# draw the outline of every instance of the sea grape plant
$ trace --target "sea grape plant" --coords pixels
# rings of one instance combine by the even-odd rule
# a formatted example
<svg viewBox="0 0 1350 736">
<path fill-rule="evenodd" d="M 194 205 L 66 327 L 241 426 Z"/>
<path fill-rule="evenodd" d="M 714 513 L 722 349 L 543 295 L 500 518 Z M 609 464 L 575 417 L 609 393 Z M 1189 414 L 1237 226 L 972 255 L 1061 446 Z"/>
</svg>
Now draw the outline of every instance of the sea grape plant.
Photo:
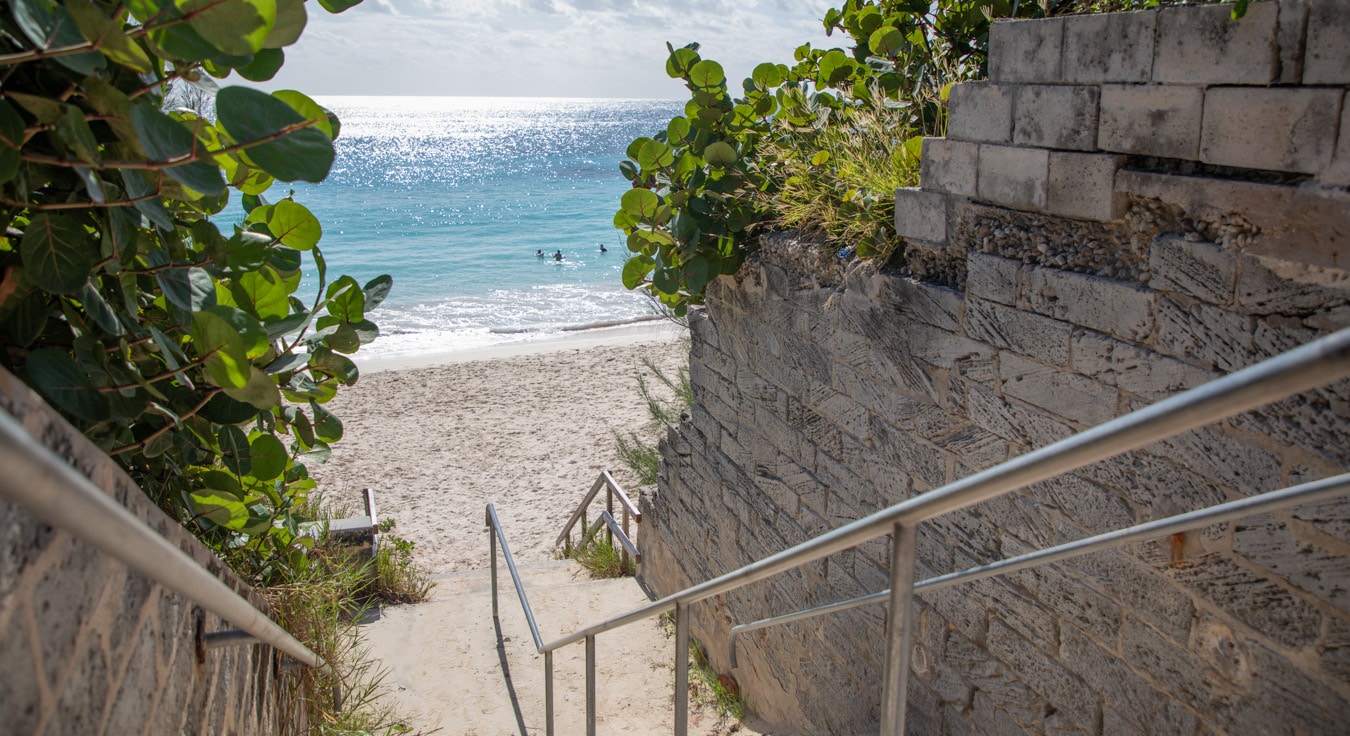
<svg viewBox="0 0 1350 736">
<path fill-rule="evenodd" d="M 256 82 L 273 77 L 307 23 L 304 0 L 10 0 L 0 20 L 0 296 L 0 363 L 20 376 L 110 455 L 163 507 L 254 579 L 272 579 L 306 563 L 301 507 L 313 486 L 305 462 L 324 458 L 344 426 L 324 405 L 359 375 L 349 356 L 379 333 L 366 314 L 384 299 L 393 283 L 386 275 L 361 286 L 349 277 L 329 278 L 321 249 L 322 225 L 292 194 L 271 203 L 265 198 L 275 182 L 324 180 L 334 160 L 338 119 L 299 91 L 264 92 L 244 86 L 217 86 L 232 73 Z M 163 105 L 169 87 L 192 84 L 214 97 L 214 117 Z M 245 221 L 224 226 L 231 197 L 241 203 Z M 305 259 L 318 279 L 312 293 L 300 290 Z M 340 13 L 360 0 L 318 0 L 325 10 Z"/>
<path fill-rule="evenodd" d="M 895 145 L 903 149 L 878 164 L 883 168 L 917 164 L 921 137 L 945 134 L 945 93 L 952 83 L 985 75 L 989 29 L 995 18 L 1032 18 L 1071 13 L 1128 10 L 1157 5 L 1157 0 L 848 0 L 826 11 L 822 20 L 827 33 L 842 32 L 852 44 L 847 48 L 818 49 L 806 44 L 796 49 L 793 65 L 761 63 L 742 84 L 742 96 L 732 96 L 722 66 L 699 55 L 697 43 L 669 50 L 666 73 L 684 82 L 691 96 L 682 114 L 672 119 L 665 130 L 633 141 L 619 167 L 633 188 L 623 194 L 613 224 L 626 234 L 632 256 L 621 273 L 625 287 L 645 289 L 678 314 L 701 301 L 705 285 L 719 274 L 734 273 L 764 227 L 800 219 L 791 209 L 803 199 L 837 203 L 844 210 L 834 218 L 877 217 L 879 226 L 841 229 L 869 234 L 858 242 L 836 243 L 863 255 L 889 255 L 887 237 L 890 191 L 863 191 L 841 167 L 856 164 L 832 155 L 830 147 L 877 109 L 891 110 Z M 1242 15 L 1247 3 L 1241 0 L 1234 5 L 1234 18 Z M 790 203 L 778 196 L 786 185 L 793 193 Z M 834 190 L 815 196 L 811 189 Z"/>
</svg>

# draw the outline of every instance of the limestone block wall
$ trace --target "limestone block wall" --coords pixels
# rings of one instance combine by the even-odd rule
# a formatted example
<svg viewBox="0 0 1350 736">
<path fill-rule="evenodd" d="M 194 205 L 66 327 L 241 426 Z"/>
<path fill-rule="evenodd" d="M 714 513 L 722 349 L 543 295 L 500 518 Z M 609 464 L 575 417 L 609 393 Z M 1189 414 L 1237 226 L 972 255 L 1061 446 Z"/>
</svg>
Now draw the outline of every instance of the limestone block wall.
<svg viewBox="0 0 1350 736">
<path fill-rule="evenodd" d="M 716 576 L 885 507 L 1350 325 L 1350 203 L 1344 171 L 1350 127 L 1341 125 L 1350 73 L 1350 6 L 1339 1 L 1255 3 L 1240 22 L 1213 5 L 994 25 L 989 80 L 952 89 L 949 138 L 925 141 L 921 188 L 897 192 L 897 229 L 906 239 L 907 274 L 842 262 L 790 237 L 767 237 L 757 261 L 710 286 L 706 308 L 692 318 L 695 407 L 665 441 L 661 483 L 644 501 L 644 577 L 661 594 Z M 908 716 L 911 733 L 1333 734 L 1350 724 L 1350 503 L 1330 501 L 922 596 L 919 602 Z M 921 578 L 1350 469 L 1350 384 L 1343 381 L 926 524 L 919 532 Z M 756 632 L 739 643 L 736 676 L 752 708 L 774 722 L 816 733 L 873 733 L 878 715 L 885 609 L 879 606 Z M 731 625 L 885 589 L 889 541 L 881 539 L 694 608 L 694 633 L 724 671 Z"/>
<path fill-rule="evenodd" d="M 304 714 L 291 695 L 294 678 L 280 673 L 280 657 L 269 646 L 257 645 L 200 651 L 200 633 L 233 628 L 198 606 L 17 507 L 0 500 L 0 676 L 0 732 L 7 734 L 146 734 L 227 734 L 240 736 L 306 733 Z M 111 459 L 83 437 L 10 373 L 0 370 L 0 408 L 17 418 L 28 432 L 263 611 L 267 604 L 184 529 L 157 508 Z"/>
</svg>

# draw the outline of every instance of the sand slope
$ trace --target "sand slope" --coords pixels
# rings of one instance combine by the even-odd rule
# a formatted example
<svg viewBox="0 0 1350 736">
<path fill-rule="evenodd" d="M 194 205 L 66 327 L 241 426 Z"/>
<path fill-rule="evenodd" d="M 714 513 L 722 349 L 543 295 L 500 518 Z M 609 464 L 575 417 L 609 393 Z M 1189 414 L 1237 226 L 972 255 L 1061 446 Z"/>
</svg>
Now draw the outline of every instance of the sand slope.
<svg viewBox="0 0 1350 736">
<path fill-rule="evenodd" d="M 375 488 L 379 515 L 396 519 L 396 533 L 415 542 L 418 558 L 435 574 L 486 567 L 487 545 L 483 522 L 485 503 L 494 502 L 517 558 L 523 561 L 552 559 L 552 541 L 601 470 L 609 468 L 627 489 L 635 479 L 617 465 L 613 434 L 644 430 L 650 424 L 637 393 L 636 375 L 647 372 L 640 361 L 644 356 L 669 373 L 687 362 L 687 344 L 666 330 L 617 345 L 585 344 L 584 348 L 551 346 L 553 351 L 488 360 L 364 374 L 355 386 L 344 388 L 328 407 L 344 422 L 345 437 L 335 445 L 329 463 L 310 469 L 328 499 L 356 503 L 362 487 Z"/>
</svg>

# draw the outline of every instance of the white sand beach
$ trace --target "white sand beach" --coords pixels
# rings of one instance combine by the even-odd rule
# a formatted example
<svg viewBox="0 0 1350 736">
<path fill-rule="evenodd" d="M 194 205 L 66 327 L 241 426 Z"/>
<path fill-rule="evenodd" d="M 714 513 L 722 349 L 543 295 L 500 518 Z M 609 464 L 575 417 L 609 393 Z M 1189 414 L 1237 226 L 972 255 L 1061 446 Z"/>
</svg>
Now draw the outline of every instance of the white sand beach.
<svg viewBox="0 0 1350 736">
<path fill-rule="evenodd" d="M 358 384 L 344 388 L 328 407 L 344 422 L 345 432 L 328 463 L 310 469 L 328 500 L 358 504 L 362 487 L 374 488 L 379 516 L 396 519 L 395 533 L 416 543 L 417 558 L 436 575 L 486 567 L 488 550 L 483 524 L 485 503 L 494 502 L 516 557 L 523 561 L 552 559 L 554 538 L 601 470 L 610 469 L 627 489 L 635 479 L 616 463 L 614 435 L 647 429 L 649 420 L 637 391 L 637 375 L 650 372 L 641 364 L 644 356 L 670 375 L 687 360 L 683 329 L 666 322 L 587 332 L 547 341 L 523 342 L 477 350 L 364 363 Z"/>
</svg>

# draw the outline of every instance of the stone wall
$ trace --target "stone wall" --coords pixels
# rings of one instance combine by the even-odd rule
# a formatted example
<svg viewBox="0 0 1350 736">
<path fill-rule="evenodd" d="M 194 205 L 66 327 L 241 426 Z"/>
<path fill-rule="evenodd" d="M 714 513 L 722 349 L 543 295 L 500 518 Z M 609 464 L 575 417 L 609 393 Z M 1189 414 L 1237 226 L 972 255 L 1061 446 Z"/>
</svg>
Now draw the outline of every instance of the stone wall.
<svg viewBox="0 0 1350 736">
<path fill-rule="evenodd" d="M 280 674 L 281 656 L 264 644 L 200 651 L 200 633 L 233 628 L 210 613 L 19 508 L 0 500 L 0 701 L 0 732 L 11 734 L 194 734 L 267 735 L 306 732 L 303 713 L 290 694 L 295 680 Z M 17 418 L 25 429 L 128 509 L 263 611 L 266 603 L 199 542 L 151 502 L 113 460 L 89 442 L 11 374 L 0 369 L 0 408 Z"/>
<path fill-rule="evenodd" d="M 758 259 L 709 287 L 706 309 L 692 318 L 695 407 L 666 440 L 660 486 L 644 500 L 644 577 L 661 595 L 734 569 L 855 519 L 1349 325 L 1350 131 L 1344 97 L 1350 78 L 1350 4 L 1330 1 L 1255 3 L 1241 22 L 1214 5 L 994 25 L 990 81 L 954 87 L 948 138 L 925 141 L 921 188 L 897 192 L 897 229 L 907 240 L 906 275 L 836 260 L 790 238 L 767 238 Z M 1343 733 L 1350 711 L 1350 502 L 1330 502 L 1258 517 L 920 597 L 908 715 L 912 734 Z M 1350 469 L 1350 384 L 1343 381 L 922 525 L 918 545 L 922 578 Z M 739 643 L 737 677 L 752 709 L 779 724 L 832 733 L 875 732 L 886 610 L 878 606 L 756 632 Z M 731 625 L 887 588 L 889 549 L 884 538 L 694 608 L 694 632 L 719 668 L 727 670 L 726 638 Z"/>
</svg>

